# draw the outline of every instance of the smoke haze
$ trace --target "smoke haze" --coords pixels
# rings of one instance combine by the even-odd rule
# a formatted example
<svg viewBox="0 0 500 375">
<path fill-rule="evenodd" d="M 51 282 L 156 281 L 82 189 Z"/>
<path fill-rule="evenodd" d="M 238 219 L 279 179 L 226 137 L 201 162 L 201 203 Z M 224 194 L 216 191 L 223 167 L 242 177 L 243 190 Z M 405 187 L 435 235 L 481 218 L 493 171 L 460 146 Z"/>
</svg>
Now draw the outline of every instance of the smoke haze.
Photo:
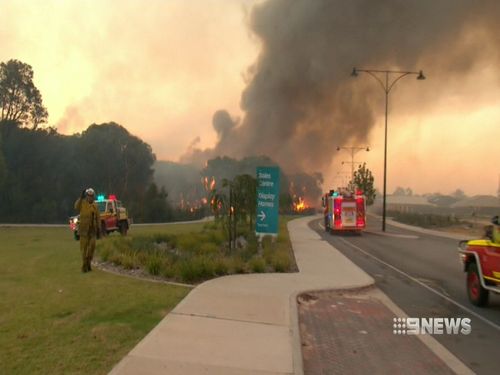
<svg viewBox="0 0 500 375">
<path fill-rule="evenodd" d="M 274 0 L 256 6 L 251 14 L 250 27 L 262 43 L 262 49 L 257 61 L 250 69 L 251 80 L 241 96 L 241 107 L 245 114 L 241 126 L 227 125 L 214 150 L 215 154 L 238 156 L 266 154 L 290 170 L 320 170 L 331 164 L 334 146 L 352 143 L 359 145 L 366 144 L 376 119 L 383 107 L 379 99 L 384 95 L 375 81 L 368 77 L 351 78 L 349 74 L 353 67 L 364 68 L 419 70 L 425 66 L 429 77 L 424 86 L 410 85 L 410 90 L 430 94 L 431 98 L 417 100 L 418 105 L 407 103 L 406 111 L 422 110 L 446 82 L 456 79 L 483 62 L 497 63 L 500 49 L 500 3 L 494 0 L 477 2 L 452 0 L 442 1 L 359 0 L 353 1 L 309 0 Z"/>
<path fill-rule="evenodd" d="M 50 114 L 49 123 L 67 134 L 83 131 L 89 124 L 113 121 L 121 124 L 150 144 L 159 159 L 192 161 L 202 168 L 208 159 L 226 155 L 240 159 L 249 155 L 267 155 L 285 168 L 289 174 L 319 171 L 327 177 L 341 169 L 340 162 L 349 158 L 347 153 L 334 151 L 337 145 L 370 146 L 371 152 L 356 155 L 373 170 L 379 190 L 382 175 L 384 96 L 378 83 L 365 73 L 355 79 L 350 77 L 351 68 L 423 70 L 428 79 L 422 82 L 406 76 L 391 91 L 389 110 L 389 192 L 397 186 L 411 186 L 415 192 L 464 190 L 468 193 L 496 193 L 499 171 L 496 165 L 500 124 L 499 56 L 500 42 L 500 2 L 492 0 L 379 0 L 273 0 L 135 1 L 109 2 L 96 0 L 64 2 L 53 0 L 26 3 L 17 1 L 3 0 L 0 5 L 0 61 L 16 58 L 33 65 L 35 80 Z M 461 173 L 449 174 L 450 166 L 461 165 Z M 325 179 L 325 190 L 331 186 L 331 177 Z"/>
</svg>

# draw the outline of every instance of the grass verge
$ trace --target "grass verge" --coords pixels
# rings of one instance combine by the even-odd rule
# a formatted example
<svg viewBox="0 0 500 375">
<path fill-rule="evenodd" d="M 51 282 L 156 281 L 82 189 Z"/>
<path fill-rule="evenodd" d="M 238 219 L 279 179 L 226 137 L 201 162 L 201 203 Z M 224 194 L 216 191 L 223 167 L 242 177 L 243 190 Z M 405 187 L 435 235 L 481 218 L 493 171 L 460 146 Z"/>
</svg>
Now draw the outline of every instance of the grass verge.
<svg viewBox="0 0 500 375">
<path fill-rule="evenodd" d="M 106 374 L 188 293 L 189 289 L 127 278 L 98 271 L 82 275 L 78 242 L 74 241 L 68 228 L 0 228 L 0 236 L 2 273 L 0 277 L 0 374 Z M 137 232 L 149 233 L 150 227 L 137 227 Z M 195 228 L 191 225 L 178 228 L 180 232 Z"/>
</svg>

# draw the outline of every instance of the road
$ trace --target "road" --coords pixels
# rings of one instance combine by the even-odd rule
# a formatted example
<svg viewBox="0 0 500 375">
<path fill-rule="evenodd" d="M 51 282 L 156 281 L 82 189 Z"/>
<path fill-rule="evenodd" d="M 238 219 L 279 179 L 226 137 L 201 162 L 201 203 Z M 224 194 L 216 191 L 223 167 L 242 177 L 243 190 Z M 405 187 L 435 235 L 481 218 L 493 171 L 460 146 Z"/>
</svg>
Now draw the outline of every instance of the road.
<svg viewBox="0 0 500 375">
<path fill-rule="evenodd" d="M 471 319 L 472 332 L 468 335 L 433 335 L 437 340 L 477 374 L 498 374 L 500 366 L 500 295 L 490 294 L 490 302 L 488 308 L 477 308 L 469 303 L 465 287 L 465 274 L 462 270 L 457 251 L 458 241 L 401 229 L 389 225 L 387 234 L 381 233 L 381 223 L 379 219 L 370 218 L 367 229 L 361 236 L 346 234 L 342 235 L 325 233 L 320 220 L 312 221 L 310 226 L 319 233 L 322 237 L 375 279 L 377 287 L 411 317 L 425 318 L 432 317 L 467 317 Z M 389 322 L 388 329 L 392 328 Z"/>
</svg>

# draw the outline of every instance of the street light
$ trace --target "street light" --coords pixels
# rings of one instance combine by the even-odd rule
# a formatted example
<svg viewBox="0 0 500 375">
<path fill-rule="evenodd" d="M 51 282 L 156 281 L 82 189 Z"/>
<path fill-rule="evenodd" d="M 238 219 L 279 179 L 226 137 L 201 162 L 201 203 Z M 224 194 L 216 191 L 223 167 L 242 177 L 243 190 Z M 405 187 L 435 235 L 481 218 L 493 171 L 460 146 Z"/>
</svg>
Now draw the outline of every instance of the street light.
<svg viewBox="0 0 500 375">
<path fill-rule="evenodd" d="M 339 151 L 342 149 L 350 150 L 351 152 L 351 162 L 342 162 L 342 166 L 345 163 L 350 163 L 351 165 L 351 178 L 353 181 L 354 177 L 354 164 L 360 162 L 354 162 L 354 157 L 355 153 L 362 150 L 366 150 L 368 153 L 370 150 L 369 146 L 365 147 L 361 147 L 343 146 L 337 146 L 337 151 Z"/>
<path fill-rule="evenodd" d="M 382 70 L 374 70 L 358 69 L 354 67 L 351 74 L 352 77 L 357 77 L 360 72 L 368 73 L 379 82 L 385 93 L 385 127 L 384 150 L 384 170 L 383 193 L 383 208 L 382 229 L 385 233 L 386 225 L 386 191 L 387 169 L 387 134 L 388 112 L 388 100 L 390 91 L 400 79 L 408 75 L 417 75 L 417 80 L 425 80 L 426 78 L 421 70 L 417 72 L 413 71 L 404 71 Z M 380 77 L 376 74 L 385 74 L 385 83 Z M 397 75 L 392 81 L 389 81 L 389 75 Z"/>
</svg>

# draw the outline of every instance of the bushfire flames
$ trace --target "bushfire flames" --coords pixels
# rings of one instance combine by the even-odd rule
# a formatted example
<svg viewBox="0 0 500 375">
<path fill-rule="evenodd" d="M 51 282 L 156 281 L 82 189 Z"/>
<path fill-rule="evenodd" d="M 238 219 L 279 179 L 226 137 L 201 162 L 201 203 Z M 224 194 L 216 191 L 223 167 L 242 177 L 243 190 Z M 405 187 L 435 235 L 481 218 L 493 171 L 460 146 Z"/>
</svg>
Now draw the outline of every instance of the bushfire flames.
<svg viewBox="0 0 500 375">
<path fill-rule="evenodd" d="M 302 212 L 310 208 L 302 197 L 298 197 L 297 201 L 293 203 L 293 210 L 296 212 Z"/>
</svg>

